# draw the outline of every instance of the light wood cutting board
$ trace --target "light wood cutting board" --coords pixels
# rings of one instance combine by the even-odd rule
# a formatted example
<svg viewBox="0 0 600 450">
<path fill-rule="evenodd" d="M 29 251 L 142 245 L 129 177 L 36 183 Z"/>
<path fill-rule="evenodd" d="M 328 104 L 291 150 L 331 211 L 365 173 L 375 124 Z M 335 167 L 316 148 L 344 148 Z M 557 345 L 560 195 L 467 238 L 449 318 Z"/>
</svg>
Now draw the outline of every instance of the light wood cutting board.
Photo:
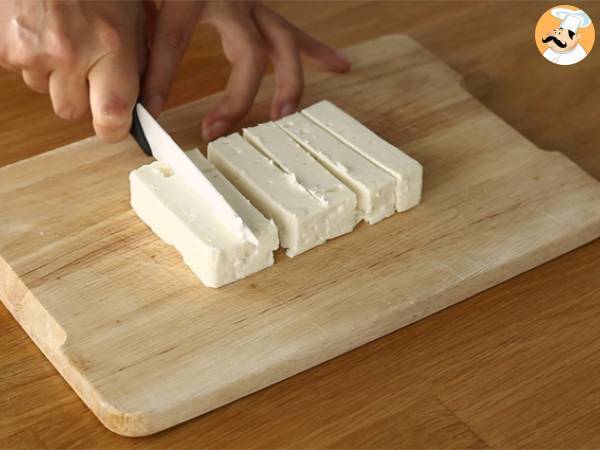
<svg viewBox="0 0 600 450">
<path fill-rule="evenodd" d="M 204 288 L 171 247 L 158 240 L 129 207 L 128 171 L 148 161 L 131 139 L 119 145 L 102 145 L 94 137 L 0 169 L 0 298 L 65 379 L 108 428 L 125 436 L 147 435 L 197 416 L 336 356 L 451 305 L 600 236 L 600 184 L 561 154 L 541 151 L 463 90 L 459 76 L 407 36 L 388 36 L 347 49 L 355 67 L 349 75 L 309 73 L 304 105 L 328 98 L 424 164 L 424 197 L 421 206 L 372 226 L 360 224 L 355 231 L 290 260 L 278 251 L 276 266 L 219 290 Z M 204 99 L 165 114 L 162 121 L 180 143 L 186 147 L 201 146 L 199 120 L 214 99 Z M 246 124 L 268 121 L 269 97 L 273 83 L 269 78 Z"/>
</svg>

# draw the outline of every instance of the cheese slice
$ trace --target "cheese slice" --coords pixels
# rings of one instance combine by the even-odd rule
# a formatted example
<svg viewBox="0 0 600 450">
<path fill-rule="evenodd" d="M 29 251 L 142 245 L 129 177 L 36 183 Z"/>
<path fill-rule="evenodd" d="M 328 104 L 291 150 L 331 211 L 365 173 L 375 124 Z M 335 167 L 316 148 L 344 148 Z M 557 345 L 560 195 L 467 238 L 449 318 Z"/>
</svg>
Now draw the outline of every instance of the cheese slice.
<svg viewBox="0 0 600 450">
<path fill-rule="evenodd" d="M 394 213 L 394 193 L 395 181 L 393 177 L 375 165 L 301 114 L 296 113 L 275 122 L 279 126 L 310 153 L 339 179 L 355 192 L 358 202 L 358 209 L 357 220 L 363 219 L 371 224 L 375 223 Z"/>
<path fill-rule="evenodd" d="M 325 242 L 327 238 L 327 231 L 325 224 L 328 209 L 322 203 L 311 195 L 297 180 L 295 176 L 284 172 L 237 133 L 208 143 L 208 158 L 263 214 L 274 220 L 279 231 L 279 238 L 282 246 L 287 249 L 286 254 L 292 257 Z"/>
<path fill-rule="evenodd" d="M 267 219 L 221 174 L 196 150 L 186 152 L 196 166 L 202 171 L 233 208 L 237 215 L 241 217 L 258 239 L 258 246 L 247 241 L 231 227 L 223 226 L 223 217 L 218 217 L 208 198 L 196 193 L 181 177 L 174 173 L 166 164 L 157 161 L 130 172 L 131 204 L 136 213 L 154 232 L 158 237 L 178 250 L 185 262 L 207 287 L 219 287 L 245 277 L 274 264 L 273 251 L 278 248 L 278 236 L 275 224 Z"/>
<path fill-rule="evenodd" d="M 375 164 L 389 173 L 396 179 L 395 194 L 395 207 L 397 211 L 405 211 L 415 206 L 420 202 L 422 187 L 422 168 L 421 164 L 381 138 L 358 121 L 328 101 L 324 100 L 302 110 L 303 114 L 331 133 L 338 139 L 348 145 Z"/>
<path fill-rule="evenodd" d="M 243 129 L 244 138 L 251 143 L 277 164 L 286 173 L 295 175 L 296 179 L 309 193 L 326 207 L 327 211 L 324 224 L 326 228 L 327 239 L 330 239 L 349 232 L 354 228 L 357 205 L 356 195 L 319 163 L 315 159 L 274 123 L 270 122 L 251 128 Z"/>
</svg>

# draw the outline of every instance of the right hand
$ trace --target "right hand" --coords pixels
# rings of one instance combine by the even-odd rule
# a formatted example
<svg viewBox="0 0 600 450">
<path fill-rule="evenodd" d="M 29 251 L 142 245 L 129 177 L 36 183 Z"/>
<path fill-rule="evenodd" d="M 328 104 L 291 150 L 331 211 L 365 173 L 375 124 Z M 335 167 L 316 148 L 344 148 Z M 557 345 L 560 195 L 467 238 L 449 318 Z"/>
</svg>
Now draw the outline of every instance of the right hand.
<svg viewBox="0 0 600 450">
<path fill-rule="evenodd" d="M 138 96 L 140 77 L 145 68 L 147 52 L 144 7 L 140 1 L 76 0 L 66 1 L 44 0 L 0 0 L 0 66 L 13 71 L 20 71 L 26 84 L 35 91 L 50 94 L 53 108 L 57 115 L 65 119 L 81 118 L 90 107 L 96 134 L 106 142 L 116 142 L 126 137 L 130 130 L 132 111 Z"/>
</svg>

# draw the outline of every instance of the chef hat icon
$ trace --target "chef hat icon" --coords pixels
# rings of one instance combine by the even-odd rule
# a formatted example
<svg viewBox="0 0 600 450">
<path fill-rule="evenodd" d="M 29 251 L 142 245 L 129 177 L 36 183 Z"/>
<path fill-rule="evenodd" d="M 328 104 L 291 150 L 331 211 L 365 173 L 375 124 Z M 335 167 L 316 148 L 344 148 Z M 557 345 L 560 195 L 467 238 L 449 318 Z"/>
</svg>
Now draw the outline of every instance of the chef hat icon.
<svg viewBox="0 0 600 450">
<path fill-rule="evenodd" d="M 551 14 L 561 20 L 560 28 L 566 29 L 576 33 L 580 27 L 584 28 L 588 27 L 591 23 L 591 19 L 584 11 L 580 10 L 573 10 L 566 8 L 554 8 L 551 10 Z"/>
</svg>

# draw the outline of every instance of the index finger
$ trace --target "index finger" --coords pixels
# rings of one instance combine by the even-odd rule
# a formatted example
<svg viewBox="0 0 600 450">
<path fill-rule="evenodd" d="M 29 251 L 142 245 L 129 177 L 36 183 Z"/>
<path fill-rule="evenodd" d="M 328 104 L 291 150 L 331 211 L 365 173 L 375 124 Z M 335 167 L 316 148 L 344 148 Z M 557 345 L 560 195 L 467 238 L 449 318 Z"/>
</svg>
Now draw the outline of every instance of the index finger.
<svg viewBox="0 0 600 450">
<path fill-rule="evenodd" d="M 151 114 L 158 116 L 168 96 L 180 62 L 195 27 L 200 11 L 200 5 L 194 2 L 163 2 L 156 22 L 148 67 L 144 77 L 142 93 L 143 102 Z"/>
<path fill-rule="evenodd" d="M 132 111 L 138 97 L 140 83 L 138 65 L 136 57 L 121 53 L 109 53 L 96 62 L 88 73 L 90 100 L 90 106 L 93 118 L 93 125 L 97 135 L 105 142 L 117 142 L 128 136 L 131 127 Z"/>
<path fill-rule="evenodd" d="M 224 92 L 218 103 L 205 117 L 202 123 L 203 133 L 203 139 L 209 141 L 223 134 L 249 111 L 260 86 L 267 63 L 265 45 L 260 34 L 253 23 L 249 19 L 238 23 L 228 24 L 227 28 L 221 28 L 223 44 L 225 55 L 232 65 L 232 69 Z"/>
</svg>

